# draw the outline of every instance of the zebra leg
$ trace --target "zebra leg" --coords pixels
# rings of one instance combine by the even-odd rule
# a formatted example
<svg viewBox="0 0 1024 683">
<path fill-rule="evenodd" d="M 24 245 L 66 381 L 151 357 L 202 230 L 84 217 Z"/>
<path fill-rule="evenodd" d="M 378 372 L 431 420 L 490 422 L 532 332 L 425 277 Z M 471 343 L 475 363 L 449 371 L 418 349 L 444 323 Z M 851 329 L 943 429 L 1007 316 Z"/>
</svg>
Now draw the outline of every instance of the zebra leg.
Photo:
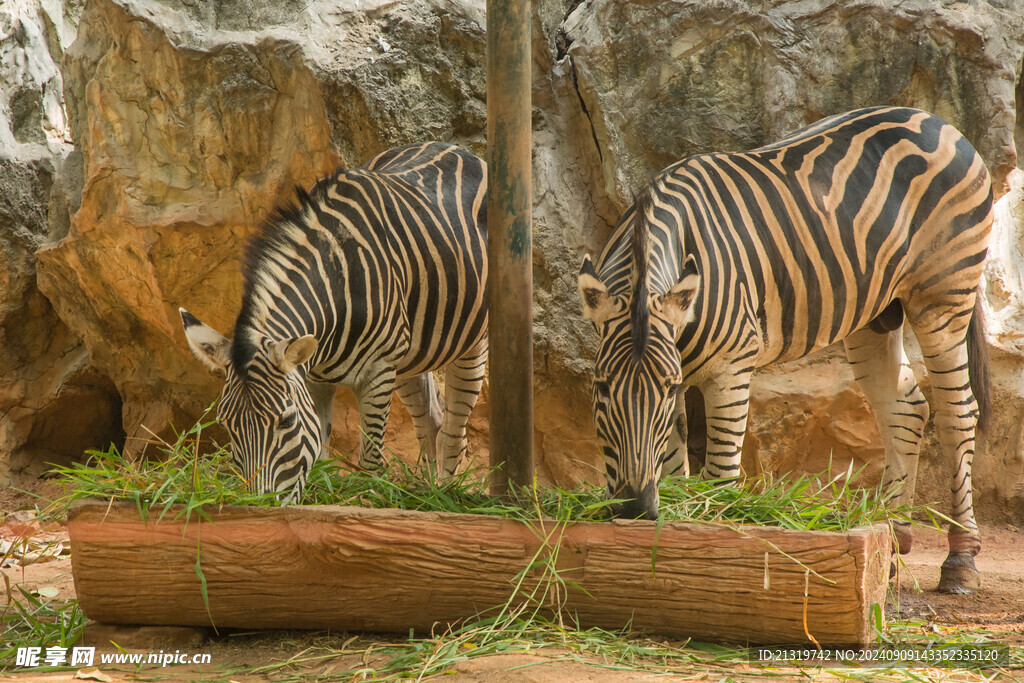
<svg viewBox="0 0 1024 683">
<path fill-rule="evenodd" d="M 701 477 L 709 479 L 737 480 L 741 475 L 741 451 L 747 424 L 751 374 L 753 367 L 745 367 L 717 377 L 700 387 L 704 397 L 706 416 L 707 447 L 706 462 Z"/>
<path fill-rule="evenodd" d="M 687 447 L 688 431 L 686 403 L 684 392 L 680 391 L 677 397 L 674 412 L 672 418 L 672 427 L 665 454 L 663 456 L 661 474 L 662 478 L 672 475 L 689 476 L 690 474 L 688 451 Z"/>
<path fill-rule="evenodd" d="M 949 327 L 950 317 L 936 327 L 934 333 L 918 333 L 918 339 L 933 388 L 932 397 L 935 414 L 935 425 L 943 455 L 952 466 L 951 486 L 952 508 L 948 539 L 949 553 L 941 568 L 938 591 L 954 593 L 968 593 L 980 588 L 980 577 L 973 559 L 981 550 L 981 538 L 973 512 L 972 471 L 978 411 L 978 405 L 971 388 L 968 366 L 968 353 L 965 335 L 966 325 L 956 334 Z"/>
<path fill-rule="evenodd" d="M 427 372 L 417 376 L 398 380 L 396 388 L 400 398 L 409 411 L 413 421 L 416 435 L 420 445 L 420 457 L 433 465 L 437 460 L 436 442 L 438 433 L 441 427 L 444 408 L 444 403 L 431 372 Z"/>
<path fill-rule="evenodd" d="M 383 467 L 384 461 L 381 449 L 389 417 L 392 397 L 396 382 L 396 375 L 394 367 L 377 367 L 367 373 L 368 379 L 353 387 L 359 406 L 361 435 L 359 455 L 359 466 L 368 469 L 377 469 Z"/>
<path fill-rule="evenodd" d="M 461 357 L 447 366 L 445 381 L 444 417 L 441 430 L 438 436 L 438 448 L 439 460 L 437 464 L 437 471 L 447 477 L 453 476 L 468 450 L 466 428 L 470 414 L 475 405 L 483 383 L 488 350 L 487 340 L 484 338 Z"/>
<path fill-rule="evenodd" d="M 903 328 L 901 324 L 890 332 L 877 332 L 867 327 L 854 332 L 844 340 L 846 354 L 856 380 L 870 404 L 885 447 L 884 489 L 894 492 L 894 503 L 912 505 L 915 489 L 921 440 L 929 414 L 928 404 L 920 389 L 906 356 L 902 341 Z M 894 524 L 896 548 L 900 554 L 908 553 L 912 545 L 912 535 L 909 523 L 899 522 Z"/>
</svg>

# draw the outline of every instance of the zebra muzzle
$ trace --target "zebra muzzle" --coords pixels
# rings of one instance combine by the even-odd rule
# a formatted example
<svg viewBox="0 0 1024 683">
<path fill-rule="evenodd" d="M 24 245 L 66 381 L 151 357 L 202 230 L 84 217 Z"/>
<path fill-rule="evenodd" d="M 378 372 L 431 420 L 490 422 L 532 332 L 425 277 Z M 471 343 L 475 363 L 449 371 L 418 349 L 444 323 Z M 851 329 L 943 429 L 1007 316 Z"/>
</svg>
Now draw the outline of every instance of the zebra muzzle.
<svg viewBox="0 0 1024 683">
<path fill-rule="evenodd" d="M 638 494 L 634 491 L 622 490 L 614 497 L 624 499 L 622 503 L 612 506 L 612 513 L 616 518 L 625 519 L 634 519 L 657 520 L 659 516 L 659 498 L 657 484 L 645 486 Z"/>
</svg>

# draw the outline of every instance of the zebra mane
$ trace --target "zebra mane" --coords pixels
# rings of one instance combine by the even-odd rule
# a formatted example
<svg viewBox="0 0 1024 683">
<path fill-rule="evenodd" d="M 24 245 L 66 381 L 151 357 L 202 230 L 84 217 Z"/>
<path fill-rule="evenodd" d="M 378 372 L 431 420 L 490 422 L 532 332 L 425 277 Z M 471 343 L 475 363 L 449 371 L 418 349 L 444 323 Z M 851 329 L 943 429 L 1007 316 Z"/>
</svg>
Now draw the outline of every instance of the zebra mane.
<svg viewBox="0 0 1024 683">
<path fill-rule="evenodd" d="M 646 350 L 650 336 L 649 315 L 649 263 L 650 241 L 647 217 L 649 211 L 653 209 L 653 197 L 650 188 L 645 188 L 639 196 L 634 195 L 634 213 L 632 221 L 632 230 L 631 243 L 633 270 L 633 284 L 631 302 L 632 353 L 635 360 L 639 360 Z"/>
<path fill-rule="evenodd" d="M 289 236 L 286 227 L 295 226 L 306 232 L 309 228 L 306 217 L 308 208 L 316 205 L 316 200 L 303 188 L 295 186 L 295 198 L 275 208 L 271 214 L 263 220 L 256 231 L 248 238 L 243 251 L 241 270 L 243 278 L 243 294 L 240 312 L 236 322 L 232 343 L 231 362 L 244 378 L 244 369 L 248 366 L 258 349 L 256 340 L 251 337 L 259 315 L 255 295 L 265 263 L 276 254 L 292 253 L 297 246 Z M 312 192 L 317 193 L 319 185 Z"/>
</svg>

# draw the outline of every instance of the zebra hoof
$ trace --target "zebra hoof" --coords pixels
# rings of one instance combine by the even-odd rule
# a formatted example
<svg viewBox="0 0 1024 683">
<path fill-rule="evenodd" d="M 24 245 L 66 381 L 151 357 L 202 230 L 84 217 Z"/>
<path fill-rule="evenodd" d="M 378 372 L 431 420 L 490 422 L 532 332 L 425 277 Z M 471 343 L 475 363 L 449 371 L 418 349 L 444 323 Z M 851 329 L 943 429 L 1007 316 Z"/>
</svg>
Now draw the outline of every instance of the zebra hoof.
<svg viewBox="0 0 1024 683">
<path fill-rule="evenodd" d="M 911 551 L 913 543 L 913 538 L 912 533 L 909 529 L 899 525 L 894 525 L 894 546 L 893 550 L 902 555 L 907 554 Z"/>
<path fill-rule="evenodd" d="M 951 554 L 946 559 L 941 566 L 940 579 L 937 590 L 944 593 L 961 594 L 973 593 L 981 588 L 980 574 L 975 567 L 973 556 L 968 554 Z"/>
</svg>

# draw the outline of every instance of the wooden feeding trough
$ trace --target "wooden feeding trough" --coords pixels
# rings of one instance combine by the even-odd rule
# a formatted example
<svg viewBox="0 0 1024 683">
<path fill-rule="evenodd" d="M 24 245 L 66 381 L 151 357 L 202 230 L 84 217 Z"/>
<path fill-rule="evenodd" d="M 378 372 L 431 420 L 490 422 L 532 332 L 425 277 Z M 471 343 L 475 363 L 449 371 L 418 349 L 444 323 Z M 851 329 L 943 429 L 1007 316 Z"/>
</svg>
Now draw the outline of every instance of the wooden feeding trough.
<svg viewBox="0 0 1024 683">
<path fill-rule="evenodd" d="M 711 641 L 808 645 L 808 632 L 823 646 L 861 646 L 873 641 L 872 605 L 884 603 L 890 557 L 889 531 L 882 525 L 839 533 L 698 524 L 637 521 L 587 522 L 558 528 L 546 546 L 539 525 L 488 516 L 322 506 L 271 508 L 225 507 L 206 510 L 209 520 L 175 519 L 174 508 L 159 521 L 154 510 L 144 522 L 134 504 L 81 500 L 69 513 L 74 582 L 84 614 L 99 622 L 256 628 L 290 628 L 388 632 L 429 631 L 505 604 L 512 592 L 512 578 L 558 543 L 556 566 L 570 586 L 563 609 L 583 626 L 633 629 Z M 208 603 L 204 600 L 197 560 L 205 580 Z M 544 522 L 549 535 L 556 523 Z"/>
</svg>

